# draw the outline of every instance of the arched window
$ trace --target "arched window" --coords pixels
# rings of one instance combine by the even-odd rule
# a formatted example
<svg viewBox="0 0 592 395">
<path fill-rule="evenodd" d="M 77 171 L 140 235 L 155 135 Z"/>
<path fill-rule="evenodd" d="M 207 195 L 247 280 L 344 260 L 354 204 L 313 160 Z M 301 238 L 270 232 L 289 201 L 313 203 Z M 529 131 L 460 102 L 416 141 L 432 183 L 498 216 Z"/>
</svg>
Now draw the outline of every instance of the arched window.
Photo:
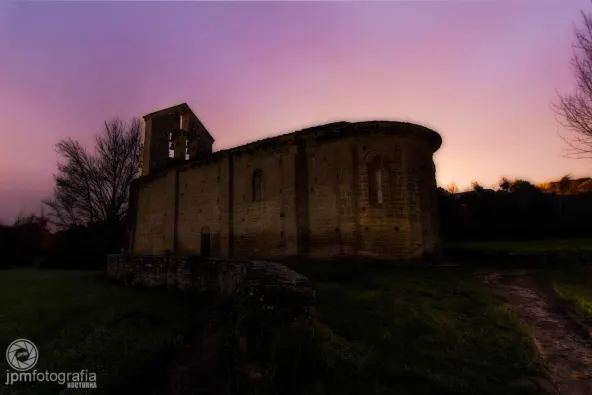
<svg viewBox="0 0 592 395">
<path fill-rule="evenodd" d="M 369 200 L 371 204 L 385 204 L 388 200 L 389 172 L 384 160 L 381 156 L 375 156 L 368 164 L 368 170 Z"/>
<path fill-rule="evenodd" d="M 259 169 L 254 171 L 252 178 L 252 202 L 261 202 L 263 197 L 263 171 Z"/>
</svg>

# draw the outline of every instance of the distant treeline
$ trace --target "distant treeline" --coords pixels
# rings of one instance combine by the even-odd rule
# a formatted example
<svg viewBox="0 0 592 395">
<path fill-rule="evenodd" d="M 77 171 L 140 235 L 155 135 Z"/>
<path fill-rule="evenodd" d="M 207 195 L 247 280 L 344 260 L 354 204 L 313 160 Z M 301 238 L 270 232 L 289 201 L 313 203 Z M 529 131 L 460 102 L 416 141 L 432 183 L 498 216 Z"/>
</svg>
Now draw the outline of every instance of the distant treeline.
<svg viewBox="0 0 592 395">
<path fill-rule="evenodd" d="M 590 190 L 590 178 L 573 180 L 566 176 L 559 181 L 535 186 L 527 181 L 502 179 L 498 190 L 484 189 L 477 183 L 473 183 L 472 190 L 459 193 L 452 188 L 438 188 L 440 209 L 441 237 L 445 241 L 531 240 L 535 239 L 585 237 L 592 236 L 590 221 L 592 217 L 592 194 Z"/>
<path fill-rule="evenodd" d="M 444 241 L 475 241 L 528 240 L 554 238 L 592 237 L 592 191 L 584 187 L 592 185 L 589 179 L 572 180 L 565 177 L 560 181 L 536 186 L 526 181 L 501 179 L 498 190 L 486 189 L 474 182 L 470 191 L 458 192 L 454 186 L 438 189 L 440 212 L 441 236 Z M 49 231 L 49 220 L 41 215 L 20 215 L 12 225 L 0 225 L 0 268 L 31 266 L 44 268 L 85 269 L 103 269 L 107 254 L 121 252 L 125 242 L 125 221 L 99 222 L 83 225 L 71 225 L 64 230 L 53 233 Z"/>
<path fill-rule="evenodd" d="M 35 215 L 20 216 L 12 226 L 0 225 L 0 247 L 2 254 L 0 261 L 0 268 L 6 268 L 26 266 L 33 266 L 41 268 L 82 269 L 96 270 L 104 267 L 107 254 L 120 252 L 123 244 L 124 234 L 124 225 L 118 223 L 110 225 L 102 223 L 72 226 L 66 230 L 51 233 L 48 228 L 48 221 L 44 217 Z"/>
</svg>

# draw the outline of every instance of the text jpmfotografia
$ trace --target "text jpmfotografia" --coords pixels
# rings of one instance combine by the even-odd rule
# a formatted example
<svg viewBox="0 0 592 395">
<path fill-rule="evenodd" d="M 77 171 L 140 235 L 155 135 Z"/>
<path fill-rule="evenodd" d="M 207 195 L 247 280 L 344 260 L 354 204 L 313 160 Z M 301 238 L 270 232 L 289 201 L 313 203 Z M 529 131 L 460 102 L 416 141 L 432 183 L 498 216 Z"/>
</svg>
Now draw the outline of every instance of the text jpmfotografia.
<svg viewBox="0 0 592 395">
<path fill-rule="evenodd" d="M 53 372 L 32 370 L 39 360 L 39 352 L 36 345 L 30 340 L 24 338 L 20 338 L 10 343 L 6 350 L 6 360 L 8 364 L 14 371 L 6 369 L 6 378 L 5 385 L 11 385 L 16 383 L 39 382 L 48 382 L 57 383 L 64 385 L 68 388 L 83 389 L 89 388 L 90 389 L 97 388 L 96 377 L 96 373 L 89 372 L 85 368 L 79 372 Z"/>
<path fill-rule="evenodd" d="M 96 377 L 95 373 L 84 370 L 77 372 L 52 372 L 46 371 L 44 372 L 35 370 L 28 372 L 17 372 L 6 370 L 6 380 L 5 384 L 9 385 L 20 382 L 55 382 L 62 385 L 67 384 L 67 388 L 97 388 Z"/>
</svg>

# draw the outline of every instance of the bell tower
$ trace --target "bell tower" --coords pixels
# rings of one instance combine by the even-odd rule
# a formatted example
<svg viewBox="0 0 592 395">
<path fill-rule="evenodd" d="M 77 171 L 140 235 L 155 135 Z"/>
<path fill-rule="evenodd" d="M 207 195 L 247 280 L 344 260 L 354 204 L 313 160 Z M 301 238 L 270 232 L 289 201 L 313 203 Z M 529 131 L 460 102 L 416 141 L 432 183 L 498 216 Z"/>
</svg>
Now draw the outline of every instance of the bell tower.
<svg viewBox="0 0 592 395">
<path fill-rule="evenodd" d="M 148 114 L 143 117 L 145 124 L 145 132 L 142 176 L 164 168 L 173 163 L 178 163 L 190 159 L 196 159 L 211 154 L 214 139 L 186 103 L 184 103 Z"/>
</svg>

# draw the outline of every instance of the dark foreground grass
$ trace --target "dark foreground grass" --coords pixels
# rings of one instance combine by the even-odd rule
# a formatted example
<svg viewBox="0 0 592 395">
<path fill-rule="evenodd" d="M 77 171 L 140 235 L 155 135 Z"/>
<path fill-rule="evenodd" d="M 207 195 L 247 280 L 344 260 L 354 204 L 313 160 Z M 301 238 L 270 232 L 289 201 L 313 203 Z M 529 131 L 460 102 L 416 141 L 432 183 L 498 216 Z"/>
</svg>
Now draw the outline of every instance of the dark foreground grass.
<svg viewBox="0 0 592 395">
<path fill-rule="evenodd" d="M 39 360 L 35 368 L 39 371 L 62 372 L 79 372 L 84 369 L 97 374 L 97 384 L 103 393 L 148 393 L 146 386 L 159 386 L 155 378 L 163 377 L 164 363 L 183 331 L 182 306 L 173 296 L 115 285 L 98 278 L 98 273 L 83 272 L 22 270 L 0 271 L 0 344 L 3 353 L 8 344 L 17 338 L 25 338 L 34 342 L 39 350 Z M 48 385 L 6 386 L 5 372 L 8 367 L 3 354 L 2 361 L 2 382 L 0 386 L 0 394 L 58 394 L 65 386 Z M 62 393 L 89 393 L 87 389 Z M 157 373 L 150 379 L 151 373 Z"/>
<path fill-rule="evenodd" d="M 588 250 L 592 250 L 592 239 L 588 238 L 580 238 L 576 239 L 556 239 L 542 240 L 520 241 L 506 241 L 484 242 L 452 242 L 444 244 L 444 250 L 451 250 L 484 251 L 527 253 L 528 252 L 548 252 Z"/>
<path fill-rule="evenodd" d="M 522 378 L 541 375 L 542 370 L 537 353 L 526 331 L 507 307 L 504 300 L 488 291 L 463 268 L 441 267 L 405 267 L 381 269 L 342 269 L 299 265 L 298 269 L 312 279 L 317 291 L 318 339 L 320 349 L 317 390 L 318 394 L 468 394 L 532 394 L 541 392 L 532 388 L 517 387 L 511 384 Z"/>
<path fill-rule="evenodd" d="M 503 394 L 514 395 L 539 393 L 533 389 L 510 385 L 521 378 L 542 374 L 536 353 L 524 330 L 501 298 L 485 290 L 465 269 L 426 267 L 385 269 L 322 265 L 299 265 L 298 269 L 309 276 L 317 290 L 317 348 L 308 365 L 311 369 L 314 394 L 395 394 L 400 395 L 423 394 Z M 0 346 L 5 347 L 14 339 L 23 337 L 32 340 L 39 347 L 40 357 L 36 369 L 40 371 L 75 372 L 84 369 L 97 373 L 98 387 L 105 393 L 154 394 L 166 376 L 166 363 L 185 329 L 184 307 L 175 296 L 112 284 L 99 279 L 95 273 L 16 270 L 0 272 Z M 58 394 L 56 387 L 37 386 L 22 388 L 4 386 L 4 380 L 0 385 L 1 394 Z M 2 373 L 7 368 L 3 360 Z"/>
</svg>

